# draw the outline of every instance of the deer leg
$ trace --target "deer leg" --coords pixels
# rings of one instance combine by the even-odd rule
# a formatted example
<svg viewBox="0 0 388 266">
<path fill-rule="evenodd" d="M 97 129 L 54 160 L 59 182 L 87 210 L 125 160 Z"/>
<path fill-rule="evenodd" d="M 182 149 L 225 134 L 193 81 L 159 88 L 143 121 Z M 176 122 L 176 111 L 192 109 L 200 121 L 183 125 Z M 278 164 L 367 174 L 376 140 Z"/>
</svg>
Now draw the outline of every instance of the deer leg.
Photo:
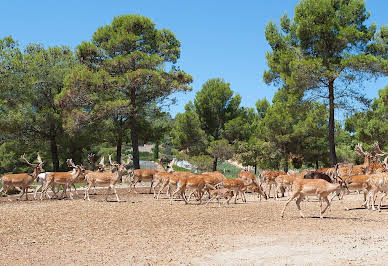
<svg viewBox="0 0 388 266">
<path fill-rule="evenodd" d="M 134 190 L 136 185 L 139 181 L 139 179 L 137 178 L 135 178 L 131 185 L 128 193 L 129 193 L 133 190 L 136 194 L 137 192 L 138 191 Z"/>
<path fill-rule="evenodd" d="M 160 188 L 157 195 L 156 199 L 159 199 L 160 194 L 162 190 L 166 187 L 167 187 L 168 183 L 168 181 L 166 182 L 164 182 Z M 166 193 L 166 195 L 167 193 L 169 197 L 170 196 L 169 185 Z"/>
<path fill-rule="evenodd" d="M 86 191 L 85 194 L 84 200 L 85 200 L 87 196 L 88 201 L 90 201 L 89 195 L 89 191 L 91 187 L 91 185 L 93 184 L 89 183 Z"/>
<path fill-rule="evenodd" d="M 151 195 L 152 191 L 152 188 L 154 181 L 153 177 L 151 180 L 151 183 L 149 192 Z"/>
<path fill-rule="evenodd" d="M 172 204 L 173 199 L 176 193 L 181 192 L 179 191 L 183 188 L 179 187 L 179 185 L 178 185 L 176 190 L 171 194 L 170 199 L 170 204 Z"/>
<path fill-rule="evenodd" d="M 34 196 L 33 197 L 35 201 L 36 199 L 37 193 L 39 189 L 43 186 L 43 182 L 40 182 L 40 184 L 38 184 L 34 191 Z"/>
<path fill-rule="evenodd" d="M 105 201 L 108 201 L 108 196 L 111 188 L 112 187 L 108 186 L 106 193 Z"/>
<path fill-rule="evenodd" d="M 324 214 L 325 212 L 330 206 L 330 202 L 327 197 L 328 196 L 324 197 L 323 198 L 327 204 L 323 211 L 321 211 L 321 218 L 324 218 L 322 216 L 323 212 Z"/>
<path fill-rule="evenodd" d="M 73 200 L 73 195 L 71 191 L 71 186 L 73 185 L 68 186 L 70 185 L 66 185 L 67 187 L 68 189 L 69 187 L 69 195 L 71 200 Z"/>
<path fill-rule="evenodd" d="M 207 206 L 211 201 L 212 200 L 216 197 L 214 196 L 212 197 L 206 202 L 205 206 Z"/>
<path fill-rule="evenodd" d="M 300 205 L 301 202 L 304 198 L 301 194 L 297 200 L 296 199 L 296 204 L 302 218 L 304 218 L 304 214 L 302 212 Z"/>
<path fill-rule="evenodd" d="M 323 215 L 322 208 L 322 201 L 321 197 L 319 197 L 320 211 L 320 219 L 323 219 L 322 213 Z"/>
<path fill-rule="evenodd" d="M 381 206 L 384 198 L 387 194 L 388 193 L 384 191 L 382 197 L 381 195 L 380 201 L 378 207 L 378 211 L 381 212 Z"/>
<path fill-rule="evenodd" d="M 75 184 L 73 183 L 72 185 L 74 189 L 76 195 L 78 196 L 78 192 L 77 192 Z"/>
<path fill-rule="evenodd" d="M 160 181 L 159 179 L 153 186 L 150 187 L 154 190 L 153 191 L 154 196 L 152 197 L 156 198 L 156 191 L 155 187 L 157 187 L 159 185 Z"/>
<path fill-rule="evenodd" d="M 116 190 L 115 185 L 111 185 L 113 190 L 116 197 L 117 202 L 120 202 L 118 195 Z"/>
<path fill-rule="evenodd" d="M 28 201 L 28 190 L 29 186 L 27 186 L 26 185 L 25 190 L 26 201 Z"/>
<path fill-rule="evenodd" d="M 22 189 L 21 193 L 20 193 L 18 198 L 16 199 L 19 200 L 20 200 L 25 193 L 25 189 L 23 185 Z"/>
<path fill-rule="evenodd" d="M 202 191 L 198 190 L 199 198 L 199 205 L 203 204 L 202 203 L 202 198 L 203 194 Z"/>
<path fill-rule="evenodd" d="M 293 193 L 289 199 L 285 204 L 281 213 L 281 217 L 283 218 L 284 217 L 284 213 L 287 206 L 297 195 L 298 197 L 298 193 Z"/>
</svg>

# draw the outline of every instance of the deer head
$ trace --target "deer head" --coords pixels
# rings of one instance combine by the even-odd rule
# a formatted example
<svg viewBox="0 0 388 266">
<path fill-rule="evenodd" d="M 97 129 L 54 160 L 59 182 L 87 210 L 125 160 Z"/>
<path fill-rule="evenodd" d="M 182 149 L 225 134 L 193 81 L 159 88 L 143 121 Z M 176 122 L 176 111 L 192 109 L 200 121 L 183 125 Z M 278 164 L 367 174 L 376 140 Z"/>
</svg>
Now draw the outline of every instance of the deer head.
<svg viewBox="0 0 388 266">
<path fill-rule="evenodd" d="M 370 153 L 365 151 L 363 151 L 362 144 L 358 143 L 355 148 L 355 151 L 358 155 L 363 156 L 364 156 L 364 162 L 365 164 L 369 164 L 370 160 L 371 160 L 375 157 Z"/>
<path fill-rule="evenodd" d="M 96 154 L 92 153 L 87 155 L 88 161 L 93 167 L 95 164 L 95 155 Z"/>
<path fill-rule="evenodd" d="M 28 161 L 25 156 L 25 154 L 24 153 L 21 157 L 21 160 L 28 164 L 29 165 L 34 168 L 34 172 L 35 170 L 39 175 L 39 173 L 44 172 L 43 165 L 44 164 L 39 154 L 37 156 L 37 162 L 38 162 L 37 164 L 33 164 Z"/>
</svg>

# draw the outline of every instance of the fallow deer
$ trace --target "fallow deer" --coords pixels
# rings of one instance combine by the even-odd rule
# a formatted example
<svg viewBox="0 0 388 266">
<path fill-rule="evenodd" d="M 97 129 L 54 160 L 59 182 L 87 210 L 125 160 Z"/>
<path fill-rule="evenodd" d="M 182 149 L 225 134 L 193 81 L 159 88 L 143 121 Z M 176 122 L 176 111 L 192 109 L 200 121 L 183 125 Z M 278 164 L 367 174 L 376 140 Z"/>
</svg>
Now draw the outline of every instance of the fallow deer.
<svg viewBox="0 0 388 266">
<path fill-rule="evenodd" d="M 44 193 L 45 194 L 47 195 L 47 191 L 49 187 L 53 187 L 57 186 L 62 185 L 63 189 L 62 193 L 60 197 L 61 198 L 63 198 L 66 194 L 67 189 L 71 187 L 76 182 L 85 177 L 85 170 L 82 165 L 75 165 L 71 159 L 67 159 L 67 164 L 74 169 L 72 170 L 74 171 L 64 172 L 54 172 L 47 174 L 46 179 L 46 183 L 44 187 L 42 189 L 40 200 L 44 199 L 43 198 Z M 70 199 L 74 199 L 72 194 L 71 189 L 70 190 Z"/>
<path fill-rule="evenodd" d="M 18 199 L 19 201 L 24 194 L 26 195 L 26 200 L 28 200 L 27 192 L 29 187 L 34 181 L 41 172 L 44 172 L 43 165 L 45 163 L 43 163 L 38 153 L 37 158 L 38 163 L 37 164 L 33 164 L 28 161 L 25 157 L 25 153 L 21 157 L 22 160 L 26 163 L 33 168 L 33 172 L 30 174 L 26 173 L 16 174 L 11 174 L 3 175 L 2 178 L 2 188 L 0 191 L 1 194 L 5 190 L 4 194 L 5 193 L 6 195 L 9 189 L 9 188 L 16 187 L 20 187 L 22 191 Z"/>
<path fill-rule="evenodd" d="M 293 189 L 293 193 L 289 200 L 286 203 L 281 213 L 281 217 L 284 217 L 284 213 L 287 206 L 294 198 L 297 198 L 296 203 L 298 209 L 302 218 L 304 218 L 303 214 L 300 207 L 300 202 L 307 196 L 317 196 L 320 203 L 320 218 L 323 219 L 323 214 L 327 209 L 330 205 L 330 200 L 329 202 L 328 197 L 332 192 L 339 191 L 345 189 L 347 184 L 338 176 L 339 183 L 335 184 L 330 183 L 322 179 L 296 179 L 293 183 L 292 187 Z M 326 201 L 327 205 L 322 211 L 322 200 Z"/>
<path fill-rule="evenodd" d="M 115 173 L 95 172 L 91 172 L 86 174 L 85 177 L 87 184 L 88 185 L 85 193 L 84 200 L 87 199 L 90 201 L 89 195 L 89 191 L 92 186 L 99 185 L 106 185 L 108 186 L 106 194 L 105 201 L 109 200 L 108 199 L 109 193 L 111 189 L 113 190 L 116 197 L 117 202 L 120 202 L 115 186 L 116 184 L 121 178 L 123 174 L 126 169 L 125 167 L 130 164 L 131 160 L 130 156 L 126 156 L 128 158 L 126 163 L 121 162 L 120 164 L 116 163 L 113 163 L 111 159 L 111 155 L 109 155 L 109 161 L 111 166 L 118 169 Z"/>
</svg>

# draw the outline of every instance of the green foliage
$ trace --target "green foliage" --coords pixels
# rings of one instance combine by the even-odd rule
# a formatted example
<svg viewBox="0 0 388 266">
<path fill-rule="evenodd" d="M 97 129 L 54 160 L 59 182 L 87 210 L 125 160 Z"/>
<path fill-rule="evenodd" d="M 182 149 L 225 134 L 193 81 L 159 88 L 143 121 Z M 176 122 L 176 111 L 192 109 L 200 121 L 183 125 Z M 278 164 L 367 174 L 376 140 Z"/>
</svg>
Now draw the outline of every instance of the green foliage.
<svg viewBox="0 0 388 266">
<path fill-rule="evenodd" d="M 386 28 L 382 27 L 379 35 L 375 36 L 376 28 L 374 24 L 367 27 L 366 23 L 370 13 L 366 11 L 364 0 L 347 1 L 339 0 L 328 1 L 324 0 L 306 0 L 300 2 L 295 9 L 294 22 L 285 15 L 281 18 L 280 29 L 271 21 L 265 28 L 266 38 L 273 51 L 266 54 L 267 62 L 270 69 L 264 73 L 263 79 L 266 83 L 280 84 L 285 87 L 297 90 L 314 99 L 320 97 L 329 102 L 329 145 L 332 165 L 336 163 L 334 132 L 334 108 L 343 108 L 347 110 L 353 110 L 355 105 L 350 102 L 355 100 L 365 104 L 369 103 L 357 85 L 368 79 L 388 74 L 388 62 L 386 58 L 386 43 L 383 37 Z"/>
<path fill-rule="evenodd" d="M 200 155 L 196 156 L 193 156 L 189 158 L 189 162 L 193 165 L 195 165 L 198 170 L 203 172 L 212 170 L 211 169 L 213 164 L 213 159 L 208 155 Z"/>
<path fill-rule="evenodd" d="M 175 118 L 174 126 L 171 132 L 172 142 L 175 148 L 186 151 L 191 155 L 199 155 L 206 149 L 207 145 L 207 138 L 205 132 L 201 129 L 198 115 L 197 115 L 191 102 L 186 105 L 184 113 L 178 113 Z"/>
<path fill-rule="evenodd" d="M 233 156 L 234 150 L 232 145 L 230 145 L 228 141 L 224 139 L 219 139 L 221 140 L 216 140 L 211 142 L 207 150 L 208 153 L 215 158 L 223 160 L 225 160 L 229 159 Z"/>
<path fill-rule="evenodd" d="M 222 173 L 223 173 L 225 177 L 230 178 L 237 178 L 238 173 L 242 170 L 241 169 L 227 162 L 221 162 L 218 166 L 218 170 Z"/>
<path fill-rule="evenodd" d="M 138 169 L 138 133 L 139 121 L 146 116 L 147 108 L 165 100 L 173 93 L 177 91 L 186 91 L 191 89 L 188 84 L 192 82 L 192 77 L 184 72 L 174 65 L 180 55 L 180 43 L 171 31 L 164 29 L 158 30 L 150 19 L 139 15 L 123 15 L 114 18 L 111 24 L 99 28 L 93 35 L 91 42 L 84 42 L 77 47 L 77 56 L 83 66 L 75 69 L 67 81 L 67 87 L 61 100 L 67 107 L 72 118 L 77 118 L 77 121 L 94 120 L 112 120 L 117 143 L 117 155 L 121 156 L 121 143 L 127 129 L 131 128 L 131 138 L 134 154 L 134 164 Z"/>
<path fill-rule="evenodd" d="M 201 123 L 201 128 L 205 131 L 207 135 L 211 136 L 214 140 L 218 140 L 221 136 L 221 130 L 223 130 L 227 122 L 237 117 L 239 113 L 239 105 L 241 101 L 241 97 L 237 95 L 233 97 L 234 92 L 230 88 L 230 84 L 225 82 L 223 79 L 215 78 L 217 79 L 211 79 L 204 83 L 201 90 L 196 95 L 194 102 L 195 109 Z"/>
<path fill-rule="evenodd" d="M 174 165 L 171 167 L 175 170 L 173 171 L 177 171 L 190 172 L 190 170 L 182 167 L 176 166 L 178 165 Z"/>
<path fill-rule="evenodd" d="M 8 140 L 16 140 L 16 142 L 23 142 L 32 148 L 32 146 L 39 144 L 38 150 L 42 151 L 50 150 L 49 159 L 53 164 L 52 169 L 59 170 L 59 154 L 57 146 L 66 143 L 66 137 L 63 133 L 62 122 L 62 109 L 55 101 L 64 86 L 64 78 L 72 69 L 76 64 L 76 60 L 71 51 L 68 47 L 50 47 L 46 49 L 42 46 L 37 44 L 31 44 L 26 46 L 23 52 L 18 48 L 17 43 L 9 37 L 0 41 L 0 80 L 3 80 L 0 84 L 0 129 L 4 137 Z M 46 168 L 50 168 L 47 164 L 47 156 L 46 159 Z"/>
<path fill-rule="evenodd" d="M 345 121 L 345 129 L 351 133 L 354 134 L 355 142 L 366 144 L 370 146 L 376 141 L 378 141 L 381 149 L 386 151 L 388 148 L 388 140 L 387 136 L 388 132 L 388 86 L 387 86 L 379 91 L 379 97 L 374 99 L 373 103 L 370 109 L 365 112 L 359 112 L 354 114 Z"/>
</svg>

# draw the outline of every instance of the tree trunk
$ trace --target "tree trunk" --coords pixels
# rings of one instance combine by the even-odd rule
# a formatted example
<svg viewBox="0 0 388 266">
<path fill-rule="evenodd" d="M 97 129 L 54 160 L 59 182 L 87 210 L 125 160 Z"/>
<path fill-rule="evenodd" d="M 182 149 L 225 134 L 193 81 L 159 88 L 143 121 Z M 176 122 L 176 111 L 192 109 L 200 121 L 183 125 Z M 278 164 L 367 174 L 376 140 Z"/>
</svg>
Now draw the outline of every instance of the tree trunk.
<svg viewBox="0 0 388 266">
<path fill-rule="evenodd" d="M 53 170 L 54 172 L 58 172 L 59 170 L 59 162 L 58 149 L 56 141 L 56 134 L 55 125 L 52 123 L 50 123 L 49 133 L 50 139 L 49 138 L 50 143 L 50 147 L 52 160 L 53 164 Z"/>
<path fill-rule="evenodd" d="M 315 161 L 316 164 L 316 168 L 315 166 L 316 170 L 319 168 L 319 163 L 317 159 L 316 162 Z"/>
<path fill-rule="evenodd" d="M 215 157 L 213 163 L 213 171 L 217 171 L 217 163 L 218 159 L 219 158 Z"/>
<path fill-rule="evenodd" d="M 257 172 L 257 164 L 255 164 L 254 167 L 254 173 L 256 176 Z"/>
<path fill-rule="evenodd" d="M 334 80 L 330 81 L 329 82 L 329 132 L 329 146 L 331 161 L 332 166 L 336 165 L 337 163 L 337 158 L 335 148 L 335 134 L 334 136 L 335 131 L 335 127 L 334 108 Z"/>
<path fill-rule="evenodd" d="M 158 140 L 156 143 L 155 141 L 153 153 L 154 156 L 153 156 L 155 160 L 158 160 L 159 158 L 159 147 L 160 143 Z"/>
<path fill-rule="evenodd" d="M 130 119 L 131 137 L 133 153 L 133 157 L 134 169 L 140 169 L 139 160 L 138 138 L 137 129 L 136 117 L 134 114 Z"/>
<path fill-rule="evenodd" d="M 122 137 L 122 133 L 120 130 L 117 141 L 116 155 L 117 159 L 117 163 L 121 163 L 122 151 L 122 144 L 123 140 Z"/>
<path fill-rule="evenodd" d="M 58 172 L 59 170 L 59 163 L 58 150 L 56 141 L 56 137 L 55 135 L 51 135 L 50 138 L 50 146 L 51 154 L 53 165 L 53 170 L 54 172 Z"/>
<path fill-rule="evenodd" d="M 288 161 L 287 159 L 284 164 L 284 168 L 283 169 L 285 173 L 287 173 L 289 168 Z"/>
</svg>

